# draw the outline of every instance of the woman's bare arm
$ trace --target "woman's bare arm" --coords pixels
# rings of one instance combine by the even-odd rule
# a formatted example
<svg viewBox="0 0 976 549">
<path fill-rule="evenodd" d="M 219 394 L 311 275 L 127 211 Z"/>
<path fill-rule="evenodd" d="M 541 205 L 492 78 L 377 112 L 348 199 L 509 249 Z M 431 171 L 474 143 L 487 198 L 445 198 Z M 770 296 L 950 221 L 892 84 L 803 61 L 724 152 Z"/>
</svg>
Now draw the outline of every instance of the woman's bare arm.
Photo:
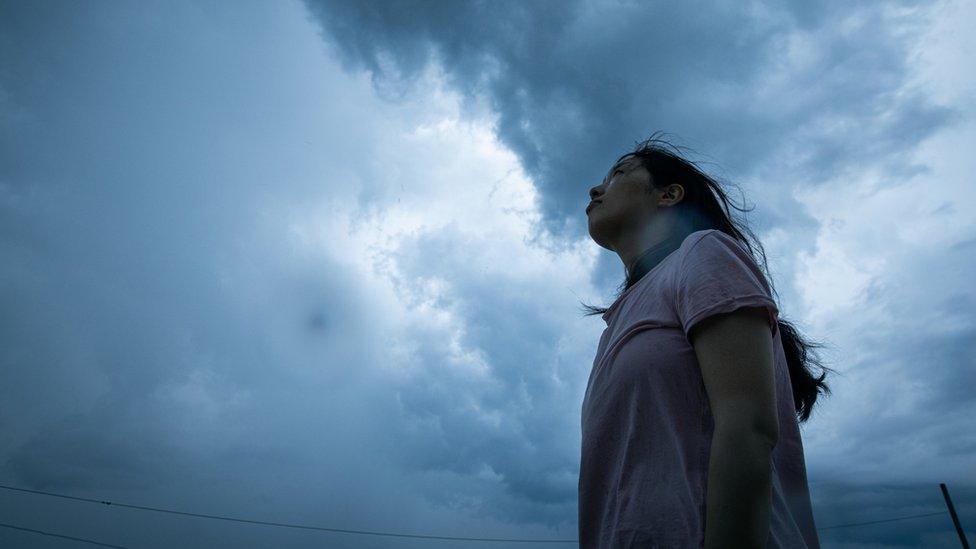
<svg viewBox="0 0 976 549">
<path fill-rule="evenodd" d="M 769 534 L 771 498 L 771 453 L 778 437 L 778 423 L 775 394 L 774 361 L 768 311 L 763 308 L 740 308 L 733 312 L 707 318 L 692 329 L 688 337 L 698 358 L 715 425 L 712 441 L 708 477 L 705 535 L 705 548 L 732 547 L 764 548 Z"/>
</svg>

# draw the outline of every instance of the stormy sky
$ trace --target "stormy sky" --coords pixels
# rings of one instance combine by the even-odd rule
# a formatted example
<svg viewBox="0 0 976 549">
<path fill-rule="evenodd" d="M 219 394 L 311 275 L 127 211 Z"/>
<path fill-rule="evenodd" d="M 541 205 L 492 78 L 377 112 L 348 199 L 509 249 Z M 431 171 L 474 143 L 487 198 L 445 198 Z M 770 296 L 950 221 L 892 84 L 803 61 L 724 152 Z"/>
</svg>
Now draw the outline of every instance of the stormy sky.
<svg viewBox="0 0 976 549">
<path fill-rule="evenodd" d="M 724 183 L 766 249 L 781 314 L 824 348 L 832 393 L 802 428 L 815 516 L 824 548 L 959 547 L 938 483 L 946 482 L 971 540 L 976 526 L 976 349 L 976 195 L 975 2 L 613 2 L 605 1 L 381 2 L 308 0 L 283 2 L 1 2 L 0 22 L 0 485 L 188 512 L 352 530 L 459 537 L 575 539 L 580 405 L 604 321 L 581 315 L 580 302 L 607 305 L 625 274 L 618 257 L 589 240 L 583 208 L 613 160 L 656 131 L 664 131 Z M 110 507 L 0 488 L 0 523 L 128 547 L 528 547 L 525 543 L 441 541 L 279 528 Z M 83 543 L 0 526 L 0 546 L 81 547 Z M 926 514 L 931 516 L 842 528 L 826 527 Z"/>
</svg>

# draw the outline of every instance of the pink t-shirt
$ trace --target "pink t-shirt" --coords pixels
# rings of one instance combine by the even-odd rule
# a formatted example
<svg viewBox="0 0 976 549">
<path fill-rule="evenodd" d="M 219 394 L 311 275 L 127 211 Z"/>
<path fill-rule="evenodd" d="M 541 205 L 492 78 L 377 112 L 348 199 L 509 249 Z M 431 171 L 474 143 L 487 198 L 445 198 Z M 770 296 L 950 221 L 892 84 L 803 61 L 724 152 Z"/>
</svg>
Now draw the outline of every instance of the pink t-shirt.
<svg viewBox="0 0 976 549">
<path fill-rule="evenodd" d="M 778 312 L 762 273 L 746 249 L 737 240 L 718 230 L 692 231 L 679 246 L 625 291 L 603 316 L 608 325 L 601 337 L 582 405 L 582 448 L 579 487 L 579 536 L 581 548 L 701 548 L 704 544 L 707 481 L 713 420 L 697 357 L 687 338 L 690 328 L 705 317 L 746 307 L 767 307 L 774 350 L 779 436 L 772 453 L 772 498 L 770 528 L 767 547 L 788 549 L 819 548 L 809 495 L 803 449 L 788 370 L 777 322 Z"/>
</svg>

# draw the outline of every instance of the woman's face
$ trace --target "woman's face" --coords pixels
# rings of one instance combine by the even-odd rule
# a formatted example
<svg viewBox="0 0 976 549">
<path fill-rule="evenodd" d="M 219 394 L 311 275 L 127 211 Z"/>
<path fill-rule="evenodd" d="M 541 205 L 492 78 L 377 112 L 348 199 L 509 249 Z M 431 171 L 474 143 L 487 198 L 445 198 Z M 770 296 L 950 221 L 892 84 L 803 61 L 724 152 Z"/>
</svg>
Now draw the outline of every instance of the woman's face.
<svg viewBox="0 0 976 549">
<path fill-rule="evenodd" d="M 656 211 L 655 202 L 658 192 L 647 193 L 647 189 L 650 184 L 650 174 L 641 164 L 640 159 L 634 156 L 627 156 L 612 166 L 601 184 L 590 189 L 589 193 L 591 201 L 587 208 L 589 235 L 601 247 L 612 250 L 616 249 L 615 243 L 621 241 L 628 232 L 639 231 L 650 219 Z"/>
</svg>

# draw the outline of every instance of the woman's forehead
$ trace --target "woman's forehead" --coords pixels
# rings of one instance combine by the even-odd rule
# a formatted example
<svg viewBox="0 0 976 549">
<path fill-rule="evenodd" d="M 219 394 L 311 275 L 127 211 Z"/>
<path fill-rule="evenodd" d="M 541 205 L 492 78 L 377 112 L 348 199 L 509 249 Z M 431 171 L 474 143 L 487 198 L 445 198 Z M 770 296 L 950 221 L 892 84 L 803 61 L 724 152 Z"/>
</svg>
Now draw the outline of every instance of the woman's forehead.
<svg viewBox="0 0 976 549">
<path fill-rule="evenodd" d="M 637 156 L 630 154 L 625 156 L 613 164 L 607 173 L 607 178 L 610 178 L 615 170 L 619 168 L 632 168 L 635 160 Z"/>
<path fill-rule="evenodd" d="M 637 159 L 636 155 L 632 154 L 628 154 L 619 160 L 616 164 L 617 167 L 632 167 Z"/>
</svg>

